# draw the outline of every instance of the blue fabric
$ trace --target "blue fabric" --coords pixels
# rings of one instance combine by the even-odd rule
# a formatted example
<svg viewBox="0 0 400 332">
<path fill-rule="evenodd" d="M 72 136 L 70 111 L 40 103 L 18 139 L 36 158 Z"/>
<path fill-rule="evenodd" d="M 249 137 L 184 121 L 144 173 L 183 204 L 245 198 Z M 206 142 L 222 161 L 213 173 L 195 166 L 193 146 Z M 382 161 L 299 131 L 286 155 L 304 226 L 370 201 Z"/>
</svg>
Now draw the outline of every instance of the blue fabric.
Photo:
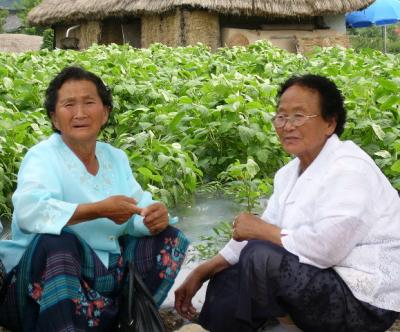
<svg viewBox="0 0 400 332">
<path fill-rule="evenodd" d="M 400 0 L 377 0 L 364 10 L 352 12 L 346 15 L 346 21 L 347 25 L 354 28 L 367 27 L 373 25 L 384 25 L 393 24 L 397 23 L 400 19 Z"/>
<path fill-rule="evenodd" d="M 74 212 L 78 204 L 99 201 L 113 195 L 124 195 L 136 199 L 139 207 L 144 207 L 154 202 L 149 192 L 143 191 L 133 176 L 127 157 L 123 151 L 115 148 L 108 144 L 100 142 L 96 143 L 96 154 L 99 164 L 99 170 L 96 176 L 91 175 L 77 157 L 64 143 L 59 134 L 54 134 L 46 140 L 31 148 L 26 155 L 22 163 L 18 176 L 18 186 L 13 196 L 14 212 L 12 222 L 12 239 L 0 241 L 0 258 L 8 272 L 17 265 L 25 250 L 36 234 L 59 234 Z M 117 237 L 127 234 L 137 237 L 145 236 L 150 234 L 141 216 L 135 215 L 125 224 L 119 225 L 106 218 L 100 218 L 71 226 L 71 228 L 85 240 L 96 253 L 105 266 L 108 266 L 109 253 L 120 253 Z"/>
</svg>

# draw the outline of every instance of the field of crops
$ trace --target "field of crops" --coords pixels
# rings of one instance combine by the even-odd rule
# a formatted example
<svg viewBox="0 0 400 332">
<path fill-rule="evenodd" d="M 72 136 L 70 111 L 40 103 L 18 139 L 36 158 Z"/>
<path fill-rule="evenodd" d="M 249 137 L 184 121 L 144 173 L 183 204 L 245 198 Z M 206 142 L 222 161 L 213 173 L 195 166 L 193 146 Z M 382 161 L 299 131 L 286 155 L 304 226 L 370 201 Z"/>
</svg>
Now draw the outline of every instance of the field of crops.
<svg viewBox="0 0 400 332">
<path fill-rule="evenodd" d="M 400 57 L 368 50 L 357 53 L 350 49 L 323 49 L 307 56 L 290 54 L 259 42 L 247 48 L 224 48 L 213 54 L 203 45 L 184 48 L 170 48 L 157 44 L 148 49 L 136 49 L 125 46 L 95 46 L 83 52 L 57 50 L 28 53 L 20 55 L 0 53 L 0 216 L 9 220 L 11 209 L 10 196 L 15 189 L 17 173 L 21 159 L 28 148 L 50 134 L 51 129 L 42 105 L 44 91 L 52 77 L 64 67 L 71 64 L 77 64 L 100 75 L 113 91 L 114 109 L 108 126 L 102 133 L 101 139 L 125 150 L 139 182 L 170 206 L 189 198 L 197 190 L 223 189 L 235 194 L 236 199 L 254 199 L 270 192 L 272 175 L 291 158 L 281 150 L 271 122 L 276 103 L 275 98 L 279 84 L 291 75 L 309 72 L 327 75 L 335 81 L 344 93 L 348 112 L 348 122 L 343 137 L 352 139 L 363 147 L 375 160 L 396 188 L 400 189 Z"/>
</svg>

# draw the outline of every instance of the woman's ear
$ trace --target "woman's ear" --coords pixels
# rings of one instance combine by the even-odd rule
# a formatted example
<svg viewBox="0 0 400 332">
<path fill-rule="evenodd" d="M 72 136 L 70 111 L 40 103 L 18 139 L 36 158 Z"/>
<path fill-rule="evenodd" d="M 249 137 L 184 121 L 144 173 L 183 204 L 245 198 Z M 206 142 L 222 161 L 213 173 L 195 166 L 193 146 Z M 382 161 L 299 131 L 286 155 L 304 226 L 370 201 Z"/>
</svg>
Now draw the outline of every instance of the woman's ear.
<svg viewBox="0 0 400 332">
<path fill-rule="evenodd" d="M 53 123 L 53 128 L 54 126 L 57 130 L 61 130 L 60 129 L 58 125 L 58 122 L 55 112 L 51 112 L 50 114 L 52 125 Z"/>
<path fill-rule="evenodd" d="M 328 136 L 330 136 L 335 132 L 337 125 L 337 121 L 336 117 L 332 117 L 329 121 L 328 119 L 328 125 L 327 130 L 328 132 L 327 131 Z"/>
<path fill-rule="evenodd" d="M 103 110 L 104 114 L 103 112 L 103 118 L 102 125 L 104 126 L 107 122 L 109 118 L 110 110 L 110 108 L 106 106 L 104 106 Z"/>
</svg>

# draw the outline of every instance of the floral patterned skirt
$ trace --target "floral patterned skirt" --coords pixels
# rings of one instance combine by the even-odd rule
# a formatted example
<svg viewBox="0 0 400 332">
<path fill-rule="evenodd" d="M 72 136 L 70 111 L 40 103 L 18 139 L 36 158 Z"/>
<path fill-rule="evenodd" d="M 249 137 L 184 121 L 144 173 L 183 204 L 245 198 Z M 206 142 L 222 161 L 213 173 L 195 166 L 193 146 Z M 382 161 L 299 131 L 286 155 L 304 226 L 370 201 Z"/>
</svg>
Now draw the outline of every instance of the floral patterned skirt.
<svg viewBox="0 0 400 332">
<path fill-rule="evenodd" d="M 0 306 L 0 325 L 14 331 L 109 331 L 113 329 L 118 311 L 118 300 L 126 278 L 126 262 L 133 261 L 158 305 L 162 303 L 171 287 L 184 259 L 189 242 L 180 230 L 170 226 L 158 235 L 140 238 L 125 236 L 120 238 L 121 254 L 109 254 L 109 268 L 105 267 L 98 257 L 85 241 L 67 227 L 60 235 L 37 235 L 29 246 L 17 267 L 8 273 L 2 302 Z"/>
</svg>

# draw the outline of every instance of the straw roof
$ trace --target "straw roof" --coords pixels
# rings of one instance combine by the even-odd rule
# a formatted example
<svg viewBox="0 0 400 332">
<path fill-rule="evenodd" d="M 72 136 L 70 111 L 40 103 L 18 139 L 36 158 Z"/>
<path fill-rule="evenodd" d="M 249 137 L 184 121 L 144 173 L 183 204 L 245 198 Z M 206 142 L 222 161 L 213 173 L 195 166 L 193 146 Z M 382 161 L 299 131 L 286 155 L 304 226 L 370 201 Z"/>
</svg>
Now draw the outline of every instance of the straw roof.
<svg viewBox="0 0 400 332">
<path fill-rule="evenodd" d="M 252 16 L 304 17 L 340 14 L 364 8 L 374 2 L 374 0 L 254 0 L 62 0 L 43 0 L 41 4 L 36 7 L 29 13 L 28 20 L 31 24 L 42 25 L 51 25 L 60 22 L 72 22 L 84 19 L 100 19 L 111 16 L 134 16 L 154 14 L 160 14 L 164 12 L 170 11 L 177 7 L 194 8 L 199 8 L 224 14 L 230 14 Z"/>
<path fill-rule="evenodd" d="M 43 37 L 39 36 L 28 35 L 22 34 L 0 34 L 0 52 L 12 52 L 17 53 L 29 51 L 39 50 L 43 42 Z"/>
</svg>

